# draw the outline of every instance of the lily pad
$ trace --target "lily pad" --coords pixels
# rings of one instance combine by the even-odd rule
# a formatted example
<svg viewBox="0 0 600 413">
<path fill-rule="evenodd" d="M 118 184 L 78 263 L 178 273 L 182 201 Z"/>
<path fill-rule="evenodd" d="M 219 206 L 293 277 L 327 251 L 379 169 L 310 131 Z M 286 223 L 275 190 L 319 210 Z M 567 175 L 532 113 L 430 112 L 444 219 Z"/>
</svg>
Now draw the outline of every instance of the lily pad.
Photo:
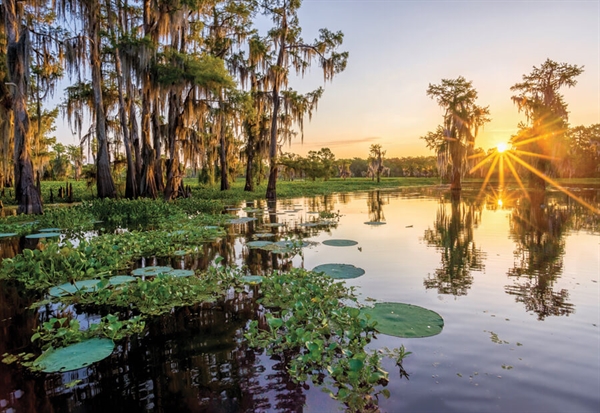
<svg viewBox="0 0 600 413">
<path fill-rule="evenodd" d="M 62 230 L 59 228 L 45 228 L 37 230 L 40 232 L 58 232 Z"/>
<path fill-rule="evenodd" d="M 137 276 L 155 276 L 159 274 L 164 274 L 169 273 L 174 270 L 171 266 L 149 266 L 148 267 L 138 268 L 132 271 L 132 275 Z"/>
<path fill-rule="evenodd" d="M 244 211 L 248 213 L 252 213 L 261 212 L 264 210 L 260 208 L 243 208 L 243 212 Z"/>
<path fill-rule="evenodd" d="M 444 324 L 443 318 L 437 313 L 422 307 L 403 303 L 387 303 L 378 303 L 371 307 L 366 307 L 361 309 L 361 315 L 370 315 L 370 319 L 378 322 L 375 328 L 381 333 L 397 337 L 410 338 L 435 336 L 442 331 Z"/>
<path fill-rule="evenodd" d="M 78 281 L 73 284 L 69 283 L 65 283 L 58 286 L 52 287 L 49 291 L 49 295 L 54 297 L 58 297 L 75 294 L 78 291 L 84 291 L 91 292 L 96 291 L 98 287 L 99 279 L 90 279 Z"/>
<path fill-rule="evenodd" d="M 227 223 L 232 224 L 243 224 L 248 222 L 257 220 L 257 218 L 253 217 L 239 217 L 241 218 L 232 219 L 227 222 Z"/>
<path fill-rule="evenodd" d="M 255 233 L 253 236 L 256 238 L 270 238 L 275 236 L 275 234 L 271 233 Z"/>
<path fill-rule="evenodd" d="M 17 233 L 0 233 L 0 238 L 4 238 L 11 237 L 18 235 Z"/>
<path fill-rule="evenodd" d="M 363 223 L 367 225 L 378 226 L 387 224 L 385 222 L 377 221 L 368 221 Z"/>
<path fill-rule="evenodd" d="M 365 274 L 364 269 L 356 267 L 350 264 L 343 264 L 333 263 L 331 264 L 323 264 L 316 267 L 311 270 L 314 272 L 321 272 L 330 277 L 336 279 L 348 279 L 357 278 Z"/>
<path fill-rule="evenodd" d="M 63 372 L 79 369 L 90 365 L 106 358 L 113 352 L 115 345 L 113 341 L 109 339 L 99 338 L 94 338 L 89 340 L 84 341 L 62 348 L 48 350 L 40 356 L 33 362 L 33 366 L 46 373 Z"/>
<path fill-rule="evenodd" d="M 118 275 L 110 278 L 109 279 L 109 284 L 114 285 L 120 285 L 126 283 L 132 282 L 136 280 L 136 277 L 134 277 L 126 275 Z"/>
<path fill-rule="evenodd" d="M 263 226 L 270 227 L 281 227 L 286 225 L 283 223 L 263 223 Z"/>
<path fill-rule="evenodd" d="M 53 237 L 57 237 L 61 235 L 60 233 L 52 232 L 47 232 L 43 233 L 40 233 L 30 234 L 26 236 L 26 238 L 31 239 L 49 238 Z"/>
<path fill-rule="evenodd" d="M 184 256 L 188 254 L 189 253 L 185 250 L 178 250 L 173 253 L 176 256 Z"/>
<path fill-rule="evenodd" d="M 169 271 L 171 272 L 166 273 L 166 275 L 178 277 L 187 277 L 192 276 L 196 273 L 192 270 L 180 269 L 176 269 L 174 270 Z"/>
<path fill-rule="evenodd" d="M 251 241 L 246 243 L 246 246 L 249 248 L 262 248 L 273 244 L 273 242 L 269 241 L 263 241 L 257 240 L 259 241 Z"/>
<path fill-rule="evenodd" d="M 321 225 L 320 223 L 316 222 L 307 222 L 297 225 L 300 227 L 317 227 Z"/>
<path fill-rule="evenodd" d="M 256 283 L 261 283 L 263 279 L 263 277 L 262 276 L 254 275 L 244 275 L 246 276 L 242 276 L 242 280 L 247 283 L 255 284 Z"/>
<path fill-rule="evenodd" d="M 356 241 L 344 239 L 329 239 L 329 240 L 322 241 L 324 245 L 341 247 L 357 245 L 359 243 Z"/>
</svg>

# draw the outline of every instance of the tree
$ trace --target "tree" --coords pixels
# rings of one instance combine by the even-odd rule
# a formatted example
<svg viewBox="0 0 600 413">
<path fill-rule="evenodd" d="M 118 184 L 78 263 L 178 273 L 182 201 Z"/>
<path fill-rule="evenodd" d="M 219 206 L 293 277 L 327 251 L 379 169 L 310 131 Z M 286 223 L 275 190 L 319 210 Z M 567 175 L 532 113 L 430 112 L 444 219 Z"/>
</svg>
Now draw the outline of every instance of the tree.
<svg viewBox="0 0 600 413">
<path fill-rule="evenodd" d="M 568 147 L 568 152 L 563 163 L 563 176 L 568 177 L 600 177 L 600 124 L 594 124 L 587 127 L 582 125 L 570 128 L 566 133 L 566 139 Z"/>
<path fill-rule="evenodd" d="M 426 95 L 436 100 L 444 112 L 442 125 L 438 127 L 435 133 L 430 133 L 424 138 L 428 143 L 428 147 L 433 148 L 439 156 L 438 168 L 441 174 L 445 171 L 444 167 L 449 161 L 452 167 L 450 174 L 451 190 L 461 190 L 461 178 L 467 168 L 467 148 L 474 146 L 479 128 L 490 121 L 488 107 L 478 106 L 475 102 L 477 98 L 477 92 L 470 82 L 461 76 L 456 79 L 442 79 L 441 85 L 429 84 Z"/>
<path fill-rule="evenodd" d="M 523 76 L 523 81 L 512 86 L 511 91 L 517 94 L 511 97 L 519 110 L 526 114 L 527 123 L 521 126 L 522 132 L 512 139 L 512 143 L 520 148 L 520 153 L 529 157 L 529 163 L 537 172 L 531 171 L 530 181 L 533 186 L 540 189 L 546 188 L 543 174 L 552 173 L 552 164 L 550 160 L 559 160 L 566 151 L 563 138 L 568 125 L 568 116 L 567 105 L 559 91 L 563 87 L 574 87 L 577 82 L 575 78 L 583 72 L 583 67 L 557 62 L 547 59 L 539 68 L 534 66 L 531 73 Z"/>
<path fill-rule="evenodd" d="M 304 96 L 290 94 L 282 97 L 282 88 L 287 85 L 289 72 L 293 70 L 298 74 L 303 75 L 310 66 L 313 60 L 317 59 L 323 71 L 325 81 L 332 79 L 335 74 L 344 70 L 346 65 L 348 52 L 337 53 L 335 49 L 343 43 L 343 32 L 332 32 L 326 29 L 321 29 L 319 38 L 312 43 L 307 43 L 300 37 L 301 33 L 297 12 L 301 5 L 301 0 L 263 0 L 262 6 L 266 14 L 271 16 L 275 25 L 269 32 L 269 37 L 275 53 L 275 64 L 270 65 L 268 69 L 268 81 L 271 86 L 271 100 L 272 104 L 269 152 L 270 166 L 269 179 L 266 194 L 268 200 L 276 200 L 277 163 L 279 138 L 289 138 L 291 134 L 282 134 L 279 129 L 280 109 L 288 109 L 288 119 L 295 121 L 302 131 L 302 119 L 306 113 L 311 114 L 322 91 L 317 90 Z"/>
<path fill-rule="evenodd" d="M 7 78 L 11 91 L 3 84 L 2 89 L 2 101 L 8 105 L 13 121 L 12 131 L 14 148 L 13 153 L 15 194 L 18 205 L 18 213 L 35 214 L 41 214 L 43 210 L 42 201 L 35 184 L 33 169 L 30 152 L 31 132 L 28 110 L 28 103 L 30 76 L 29 72 L 32 49 L 29 30 L 24 23 L 26 16 L 28 8 L 18 4 L 17 0 L 3 0 L 2 4 L 4 19 L 4 33 L 6 37 Z"/>
<path fill-rule="evenodd" d="M 378 184 L 380 181 L 380 176 L 384 169 L 383 161 L 386 151 L 382 151 L 382 146 L 379 144 L 372 144 L 370 147 L 369 158 L 370 162 L 369 167 L 370 176 L 374 179 L 376 177 Z"/>
</svg>

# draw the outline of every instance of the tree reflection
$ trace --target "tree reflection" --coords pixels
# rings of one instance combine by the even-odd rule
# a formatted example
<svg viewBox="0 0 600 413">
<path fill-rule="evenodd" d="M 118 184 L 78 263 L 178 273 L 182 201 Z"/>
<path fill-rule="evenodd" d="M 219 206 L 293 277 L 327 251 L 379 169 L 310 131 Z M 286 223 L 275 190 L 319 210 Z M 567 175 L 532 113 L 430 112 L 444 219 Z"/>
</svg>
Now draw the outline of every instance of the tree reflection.
<svg viewBox="0 0 600 413">
<path fill-rule="evenodd" d="M 569 294 L 567 289 L 553 290 L 554 284 L 562 273 L 563 265 L 562 257 L 565 251 L 565 242 L 563 238 L 567 221 L 570 215 L 567 208 L 555 203 L 546 204 L 546 194 L 542 191 L 530 191 L 527 198 L 522 200 L 514 209 L 511 216 L 510 229 L 511 238 L 516 242 L 515 259 L 514 267 L 508 271 L 507 275 L 513 279 L 514 284 L 505 287 L 506 293 L 516 296 L 516 301 L 524 304 L 527 312 L 536 312 L 540 321 L 549 316 L 570 315 L 574 310 L 574 306 L 568 302 Z"/>
<path fill-rule="evenodd" d="M 441 261 L 442 267 L 435 270 L 435 273 L 424 280 L 424 286 L 428 289 L 437 289 L 439 294 L 466 295 L 473 281 L 472 270 L 479 271 L 483 270 L 484 253 L 475 245 L 473 236 L 474 228 L 479 224 L 481 217 L 481 208 L 474 203 L 461 202 L 460 193 L 451 197 L 450 209 L 447 203 L 441 202 L 438 209 L 433 229 L 427 229 L 423 237 L 428 246 L 434 247 L 441 252 Z"/>
<path fill-rule="evenodd" d="M 389 199 L 382 199 L 380 191 L 369 191 L 367 201 L 369 216 L 369 221 L 374 222 L 380 222 L 385 221 L 385 217 L 383 211 L 383 205 L 389 204 Z"/>
</svg>

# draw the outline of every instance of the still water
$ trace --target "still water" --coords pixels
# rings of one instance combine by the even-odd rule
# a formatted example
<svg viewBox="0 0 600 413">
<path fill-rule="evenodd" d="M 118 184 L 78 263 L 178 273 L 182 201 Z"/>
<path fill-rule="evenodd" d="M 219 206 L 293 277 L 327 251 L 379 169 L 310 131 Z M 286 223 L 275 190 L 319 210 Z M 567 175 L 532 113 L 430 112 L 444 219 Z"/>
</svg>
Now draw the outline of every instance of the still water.
<svg viewBox="0 0 600 413">
<path fill-rule="evenodd" d="M 264 274 L 274 269 L 284 270 L 293 266 L 309 269 L 328 263 L 352 264 L 365 270 L 364 276 L 346 281 L 364 301 L 411 303 L 440 313 L 445 323 L 442 333 L 434 337 L 409 339 L 380 335 L 371 344 L 371 349 L 405 347 L 413 353 L 403 362 L 410 379 L 402 378 L 392 359 L 384 359 L 384 368 L 390 372 L 390 398 L 379 400 L 382 412 L 600 412 L 600 237 L 599 216 L 556 190 L 541 194 L 496 189 L 483 193 L 465 190 L 459 200 L 443 188 L 389 190 L 280 201 L 275 212 L 226 211 L 232 215 L 256 217 L 256 221 L 228 226 L 223 241 L 205 246 L 205 255 L 170 260 L 177 267 L 198 269 L 210 264 L 218 253 L 228 264 L 246 265 L 249 274 Z M 248 348 L 242 336 L 247 321 L 256 316 L 258 306 L 250 299 L 233 295 L 219 307 L 181 309 L 149 323 L 149 335 L 120 344 L 111 357 L 90 367 L 67 373 L 35 376 L 0 363 L 0 412 L 337 412 L 344 408 L 313 384 L 294 384 L 282 361 Z M 22 350 L 43 315 L 24 310 L 31 302 L 6 285 L 0 293 L 0 354 Z M 285 225 L 268 227 L 277 240 L 300 237 L 315 243 L 293 258 L 245 247 L 255 232 L 274 222 Z M 336 223 L 327 228 L 310 226 L 316 218 L 315 210 L 339 213 Z M 573 192 L 598 209 L 600 198 L 599 188 L 574 188 Z M 359 242 L 353 247 L 338 247 L 321 244 L 328 239 L 349 239 Z M 144 264 L 162 261 L 148 257 Z M 99 316 L 82 314 L 91 321 Z M 368 225 L 364 222 L 380 222 L 384 225 Z M 72 388 L 65 385 L 79 379 Z"/>
</svg>

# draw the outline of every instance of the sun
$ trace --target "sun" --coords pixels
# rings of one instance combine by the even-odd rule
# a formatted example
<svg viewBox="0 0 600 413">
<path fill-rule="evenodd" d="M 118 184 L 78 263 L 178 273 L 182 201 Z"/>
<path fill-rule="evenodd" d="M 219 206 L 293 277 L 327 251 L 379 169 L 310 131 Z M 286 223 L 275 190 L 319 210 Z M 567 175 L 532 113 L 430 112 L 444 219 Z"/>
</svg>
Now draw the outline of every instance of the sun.
<svg viewBox="0 0 600 413">
<path fill-rule="evenodd" d="M 499 153 L 502 153 L 509 149 L 509 147 L 507 143 L 498 143 L 496 148 Z"/>
</svg>

